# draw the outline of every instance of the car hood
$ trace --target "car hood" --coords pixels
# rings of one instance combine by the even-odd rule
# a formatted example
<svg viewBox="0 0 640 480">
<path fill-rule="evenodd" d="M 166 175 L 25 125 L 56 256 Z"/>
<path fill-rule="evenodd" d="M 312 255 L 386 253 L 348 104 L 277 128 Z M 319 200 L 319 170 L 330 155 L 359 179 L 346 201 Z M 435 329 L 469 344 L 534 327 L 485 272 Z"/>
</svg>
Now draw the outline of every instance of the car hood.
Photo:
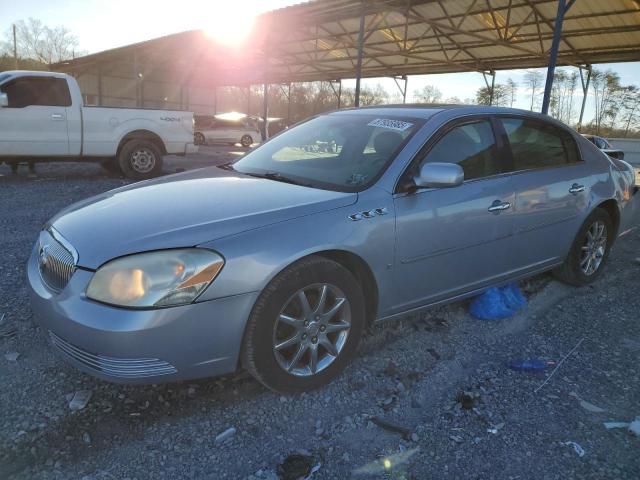
<svg viewBox="0 0 640 480">
<path fill-rule="evenodd" d="M 271 180 L 251 177 L 211 167 L 138 183 L 107 192 L 72 205 L 55 216 L 49 223 L 78 251 L 78 266 L 94 269 L 111 259 L 128 254 L 160 249 L 193 246 L 259 227 L 352 204 L 357 200 L 357 194 L 330 191 L 294 185 Z"/>
</svg>

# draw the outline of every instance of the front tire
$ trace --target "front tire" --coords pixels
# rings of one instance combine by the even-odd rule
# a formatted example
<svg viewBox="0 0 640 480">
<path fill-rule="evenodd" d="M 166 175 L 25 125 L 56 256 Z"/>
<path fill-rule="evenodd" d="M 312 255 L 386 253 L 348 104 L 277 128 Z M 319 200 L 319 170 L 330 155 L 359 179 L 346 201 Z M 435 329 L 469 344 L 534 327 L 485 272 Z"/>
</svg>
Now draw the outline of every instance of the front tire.
<svg viewBox="0 0 640 480">
<path fill-rule="evenodd" d="M 269 283 L 259 297 L 249 318 L 241 356 L 243 366 L 259 381 L 269 389 L 285 394 L 309 391 L 325 385 L 334 379 L 347 365 L 355 353 L 365 325 L 365 310 L 363 293 L 357 281 L 349 271 L 336 262 L 322 257 L 312 256 L 295 263 L 288 267 Z"/>
<path fill-rule="evenodd" d="M 152 178 L 160 174 L 162 169 L 162 153 L 156 144 L 148 140 L 140 139 L 133 139 L 125 143 L 118 155 L 118 163 L 124 175 L 128 178 L 136 180 L 140 180 Z"/>
<path fill-rule="evenodd" d="M 554 272 L 561 281 L 576 286 L 583 286 L 594 282 L 601 274 L 608 258 L 615 234 L 611 217 L 604 209 L 596 208 L 585 221 L 579 231 L 573 243 L 570 251 L 563 265 Z"/>
<path fill-rule="evenodd" d="M 243 135 L 241 138 L 241 145 L 246 148 L 250 147 L 254 142 L 251 136 L 249 135 Z"/>
</svg>

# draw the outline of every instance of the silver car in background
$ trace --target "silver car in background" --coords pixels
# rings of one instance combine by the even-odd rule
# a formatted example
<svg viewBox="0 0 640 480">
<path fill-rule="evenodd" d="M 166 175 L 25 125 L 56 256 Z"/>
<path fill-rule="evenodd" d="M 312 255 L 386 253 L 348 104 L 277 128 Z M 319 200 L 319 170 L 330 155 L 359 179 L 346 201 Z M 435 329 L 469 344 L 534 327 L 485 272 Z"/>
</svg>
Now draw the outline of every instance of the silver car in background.
<svg viewBox="0 0 640 480">
<path fill-rule="evenodd" d="M 280 392 L 299 392 L 319 387 L 334 378 L 354 355 L 364 330 L 371 323 L 481 293 L 488 288 L 552 269 L 562 281 L 575 285 L 587 285 L 600 275 L 614 240 L 633 226 L 636 204 L 633 170 L 627 163 L 606 157 L 591 142 L 549 117 L 518 110 L 489 107 L 428 107 L 406 106 L 344 110 L 317 116 L 271 139 L 233 164 L 186 172 L 113 190 L 71 206 L 47 222 L 27 263 L 33 311 L 55 347 L 82 371 L 116 382 L 153 383 L 226 374 L 243 367 L 267 387 Z"/>
<path fill-rule="evenodd" d="M 194 142 L 196 145 L 219 144 L 240 144 L 246 148 L 257 142 L 261 142 L 261 136 L 260 131 L 255 121 L 245 116 L 240 116 L 236 118 L 222 114 L 218 116 L 208 115 L 194 115 Z"/>
</svg>

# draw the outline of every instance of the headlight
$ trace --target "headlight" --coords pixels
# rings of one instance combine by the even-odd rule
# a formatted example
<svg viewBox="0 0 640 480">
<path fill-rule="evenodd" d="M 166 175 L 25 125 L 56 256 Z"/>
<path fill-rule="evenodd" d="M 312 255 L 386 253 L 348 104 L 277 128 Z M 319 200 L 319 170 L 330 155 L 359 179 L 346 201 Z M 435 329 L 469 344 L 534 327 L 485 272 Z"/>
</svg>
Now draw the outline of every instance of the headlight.
<svg viewBox="0 0 640 480">
<path fill-rule="evenodd" d="M 159 251 L 132 255 L 110 261 L 98 269 L 87 287 L 86 295 L 93 300 L 118 306 L 140 308 L 173 306 L 192 303 L 215 278 L 224 265 L 224 259 L 213 251 L 195 248 Z"/>
</svg>

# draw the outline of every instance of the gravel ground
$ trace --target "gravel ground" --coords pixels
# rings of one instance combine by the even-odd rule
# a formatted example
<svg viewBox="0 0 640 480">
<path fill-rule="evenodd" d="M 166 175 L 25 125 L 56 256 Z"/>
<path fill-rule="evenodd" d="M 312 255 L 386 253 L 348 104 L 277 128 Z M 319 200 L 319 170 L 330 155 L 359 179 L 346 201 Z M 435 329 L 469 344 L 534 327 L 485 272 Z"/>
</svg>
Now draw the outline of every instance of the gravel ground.
<svg viewBox="0 0 640 480">
<path fill-rule="evenodd" d="M 121 179 L 105 176 L 97 165 L 60 164 L 39 166 L 36 178 L 10 175 L 8 166 L 0 166 L 0 247 L 4 257 L 0 269 L 0 377 L 0 478 L 108 479 L 185 478 L 293 478 L 316 466 L 315 479 L 374 478 L 407 479 L 447 478 L 484 479 L 640 478 L 640 439 L 623 428 L 606 430 L 603 421 L 631 421 L 640 414 L 640 339 L 639 232 L 618 241 L 604 275 L 592 286 L 580 289 L 565 286 L 544 275 L 522 283 L 530 304 L 513 318 L 490 323 L 473 319 L 464 301 L 375 328 L 362 343 L 357 359 L 336 382 L 319 391 L 286 398 L 267 391 L 245 374 L 187 383 L 140 387 L 120 386 L 98 381 L 71 368 L 56 355 L 34 323 L 27 299 L 24 266 L 41 224 L 65 205 L 126 183 Z M 549 374 L 522 373 L 507 369 L 504 363 L 513 358 L 540 358 L 559 361 L 578 346 L 541 389 Z M 164 170 L 170 172 L 232 158 L 234 149 L 212 148 L 187 159 L 169 159 Z M 92 393 L 87 406 L 79 411 L 69 410 L 69 396 L 83 389 Z M 395 430 L 381 427 L 379 419 L 391 423 Z M 230 427 L 233 431 L 215 440 Z"/>
</svg>

